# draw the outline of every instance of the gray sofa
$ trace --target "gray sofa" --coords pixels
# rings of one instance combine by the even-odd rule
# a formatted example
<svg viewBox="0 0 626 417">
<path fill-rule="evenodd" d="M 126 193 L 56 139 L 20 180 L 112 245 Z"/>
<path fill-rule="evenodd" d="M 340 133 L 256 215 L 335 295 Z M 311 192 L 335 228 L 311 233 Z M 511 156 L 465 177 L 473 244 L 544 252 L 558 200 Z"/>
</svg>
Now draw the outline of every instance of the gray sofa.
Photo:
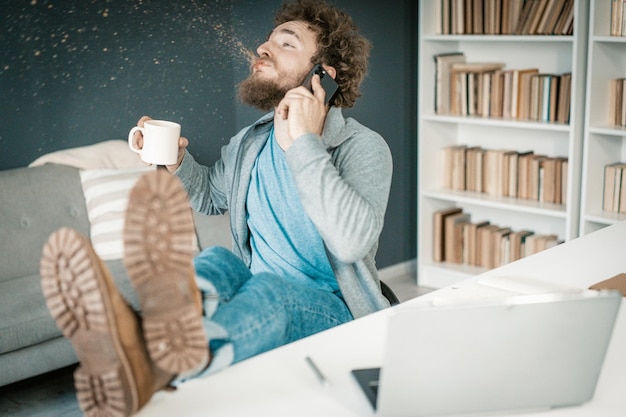
<svg viewBox="0 0 626 417">
<path fill-rule="evenodd" d="M 67 226 L 77 229 L 86 236 L 90 236 L 90 224 L 78 169 L 64 165 L 49 164 L 41 166 L 0 171 L 0 386 L 73 364 L 77 360 L 70 344 L 61 334 L 46 307 L 40 284 L 39 265 L 42 248 L 51 233 L 60 227 Z M 213 245 L 231 246 L 228 216 L 204 216 L 194 212 L 200 249 Z M 124 296 L 136 309 L 138 304 L 121 260 L 111 260 L 106 263 Z"/>
</svg>

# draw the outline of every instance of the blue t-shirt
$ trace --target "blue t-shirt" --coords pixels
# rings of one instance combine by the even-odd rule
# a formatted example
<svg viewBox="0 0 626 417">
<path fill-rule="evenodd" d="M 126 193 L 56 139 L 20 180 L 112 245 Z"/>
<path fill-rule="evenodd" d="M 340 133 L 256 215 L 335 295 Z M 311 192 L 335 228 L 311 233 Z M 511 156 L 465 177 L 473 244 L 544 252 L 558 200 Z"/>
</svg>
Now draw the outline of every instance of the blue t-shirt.
<svg viewBox="0 0 626 417">
<path fill-rule="evenodd" d="M 261 272 L 270 272 L 312 287 L 338 293 L 338 285 L 328 259 L 322 239 L 313 223 L 305 212 L 300 200 L 296 186 L 286 161 L 284 153 L 277 142 L 272 128 L 270 136 L 254 165 L 246 203 L 252 253 L 251 271 L 255 274 Z"/>
</svg>

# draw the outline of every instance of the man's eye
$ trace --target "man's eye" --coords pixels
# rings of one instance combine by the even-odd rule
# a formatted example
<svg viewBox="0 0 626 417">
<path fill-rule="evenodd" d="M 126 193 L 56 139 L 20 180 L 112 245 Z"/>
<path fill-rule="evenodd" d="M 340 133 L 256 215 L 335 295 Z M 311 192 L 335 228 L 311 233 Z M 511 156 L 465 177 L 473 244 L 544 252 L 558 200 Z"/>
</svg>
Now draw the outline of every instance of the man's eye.
<svg viewBox="0 0 626 417">
<path fill-rule="evenodd" d="M 283 45 L 283 47 L 291 48 L 294 47 L 290 44 L 286 42 L 284 42 Z"/>
</svg>

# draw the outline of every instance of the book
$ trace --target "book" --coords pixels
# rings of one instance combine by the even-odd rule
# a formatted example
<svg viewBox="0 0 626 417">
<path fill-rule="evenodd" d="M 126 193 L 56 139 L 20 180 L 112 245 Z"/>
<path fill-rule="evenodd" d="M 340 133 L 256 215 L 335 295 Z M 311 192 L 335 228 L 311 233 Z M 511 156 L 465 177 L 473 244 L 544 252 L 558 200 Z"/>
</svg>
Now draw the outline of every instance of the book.
<svg viewBox="0 0 626 417">
<path fill-rule="evenodd" d="M 463 241 L 464 245 L 463 250 L 463 259 L 465 264 L 473 266 L 479 266 L 478 251 L 478 232 L 481 228 L 490 224 L 489 221 L 481 221 L 475 223 L 469 222 L 465 224 L 463 229 L 464 235 Z"/>
<path fill-rule="evenodd" d="M 553 35 L 560 35 L 565 29 L 567 25 L 569 18 L 570 13 L 573 13 L 574 0 L 567 0 L 558 18 L 553 31 Z"/>
<path fill-rule="evenodd" d="M 479 75 L 478 96 L 478 105 L 477 114 L 482 117 L 489 117 L 490 113 L 491 95 L 491 81 L 493 76 L 493 72 L 486 72 Z"/>
<path fill-rule="evenodd" d="M 463 212 L 462 209 L 458 207 L 452 207 L 436 211 L 433 215 L 433 262 L 443 262 L 445 259 L 445 244 L 444 240 L 446 223 L 445 221 L 447 217 Z"/>
<path fill-rule="evenodd" d="M 451 71 L 464 72 L 476 72 L 495 71 L 504 68 L 505 64 L 500 62 L 460 62 L 456 63 L 453 63 L 451 67 Z"/>
<path fill-rule="evenodd" d="M 465 175 L 466 167 L 466 154 L 467 146 L 464 145 L 452 146 L 452 190 L 463 191 L 466 189 L 466 179 Z"/>
<path fill-rule="evenodd" d="M 518 158 L 518 198 L 523 199 L 529 199 L 530 197 L 529 179 L 530 175 L 530 162 L 535 156 L 532 151 L 524 154 L 520 154 Z"/>
<path fill-rule="evenodd" d="M 453 71 L 451 74 L 451 90 L 450 94 L 451 100 L 450 109 L 450 113 L 454 115 L 463 116 L 467 116 L 467 72 L 461 71 Z"/>
<path fill-rule="evenodd" d="M 557 113 L 556 122 L 565 124 L 569 123 L 570 114 L 571 90 L 571 80 L 572 76 L 571 72 L 561 74 L 559 84 L 559 89 L 558 108 Z"/>
<path fill-rule="evenodd" d="M 623 187 L 623 183 L 624 179 L 622 175 L 623 169 L 625 165 L 621 163 L 617 164 L 614 172 L 614 176 L 613 201 L 612 207 L 610 211 L 617 213 L 620 211 L 620 202 L 621 188 Z"/>
<path fill-rule="evenodd" d="M 505 174 L 508 184 L 506 184 L 505 191 L 504 195 L 508 197 L 517 198 L 518 192 L 518 182 L 519 152 L 513 151 L 505 155 Z M 506 172 L 508 169 L 508 173 Z"/>
<path fill-rule="evenodd" d="M 531 77 L 538 74 L 539 72 L 538 68 L 528 68 L 526 69 L 522 69 L 518 71 L 518 94 L 517 117 L 520 120 L 529 120 L 530 116 L 531 85 Z"/>
<path fill-rule="evenodd" d="M 535 74 L 531 76 L 530 98 L 528 120 L 539 120 L 542 91 L 543 84 L 540 81 L 540 74 Z"/>
<path fill-rule="evenodd" d="M 611 9 L 610 32 L 610 36 L 621 36 L 623 8 L 623 0 L 611 0 Z"/>
<path fill-rule="evenodd" d="M 548 117 L 547 121 L 552 122 L 557 122 L 557 113 L 559 102 L 558 103 L 559 96 L 560 76 L 552 76 L 550 79 L 549 105 Z"/>
<path fill-rule="evenodd" d="M 620 19 L 622 21 L 617 23 L 620 24 L 621 22 L 620 36 L 626 36 L 626 2 L 622 1 L 622 10 L 620 14 Z"/>
<path fill-rule="evenodd" d="M 555 34 L 557 22 L 563 11 L 566 6 L 567 0 L 556 0 L 553 4 L 551 8 L 546 13 L 548 16 L 543 26 L 539 30 L 539 34 L 547 35 L 551 35 Z"/>
<path fill-rule="evenodd" d="M 539 74 L 540 89 L 541 93 L 539 96 L 539 111 L 538 120 L 546 122 L 550 122 L 551 107 L 552 101 L 551 97 L 557 92 L 555 91 L 553 92 L 554 85 L 552 81 L 556 75 L 552 74 Z"/>
<path fill-rule="evenodd" d="M 489 116 L 493 118 L 498 118 L 502 117 L 502 111 L 504 75 L 502 70 L 494 71 L 491 82 L 490 112 Z"/>
<path fill-rule="evenodd" d="M 474 34 L 473 21 L 473 0 L 464 0 L 464 34 Z"/>
<path fill-rule="evenodd" d="M 526 237 L 525 245 L 524 250 L 524 257 L 529 256 L 547 249 L 555 246 L 559 243 L 557 235 L 552 234 L 548 235 L 534 234 Z"/>
<path fill-rule="evenodd" d="M 622 78 L 624 79 L 621 79 L 621 90 L 622 94 L 621 103 L 621 111 L 620 124 L 618 124 L 622 127 L 626 127 L 626 78 Z"/>
<path fill-rule="evenodd" d="M 460 212 L 445 217 L 444 236 L 444 261 L 452 263 L 461 264 L 462 262 L 462 249 L 463 227 L 464 223 L 470 222 L 471 218 L 469 213 Z"/>
<path fill-rule="evenodd" d="M 503 75 L 503 88 L 504 88 L 502 109 L 502 117 L 506 119 L 519 119 L 522 112 L 524 113 L 523 118 L 527 119 L 528 109 L 528 103 L 530 95 L 530 74 L 538 74 L 538 68 L 525 68 L 523 69 L 514 69 L 502 71 Z M 523 105 L 525 110 L 520 109 Z M 524 99 L 521 98 L 525 95 Z"/>
<path fill-rule="evenodd" d="M 523 257 L 526 237 L 531 235 L 534 233 L 529 230 L 520 230 L 522 231 L 512 232 L 509 236 L 510 243 L 509 246 L 509 261 L 512 262 L 520 259 Z"/>
<path fill-rule="evenodd" d="M 501 63 L 492 63 L 460 62 L 452 65 L 451 70 L 450 95 L 451 99 L 450 110 L 450 114 L 465 116 L 483 116 L 481 117 L 493 116 L 493 110 L 499 103 L 494 103 L 494 96 L 489 97 L 492 94 L 502 94 L 498 89 L 500 85 L 498 78 L 500 69 L 505 65 Z M 486 75 L 490 76 L 485 84 Z M 487 105 L 488 111 L 484 110 Z M 489 86 L 487 91 L 485 85 Z"/>
<path fill-rule="evenodd" d="M 535 34 L 542 35 L 552 34 L 551 33 L 548 27 L 550 24 L 551 19 L 554 19 L 554 23 L 556 23 L 556 17 L 554 16 L 557 12 L 559 15 L 564 4 L 564 0 L 547 0 L 547 2 L 536 29 Z"/>
<path fill-rule="evenodd" d="M 540 196 L 540 201 L 546 203 L 556 203 L 556 189 L 557 185 L 556 182 L 557 174 L 556 176 L 557 160 L 554 158 L 546 158 L 543 162 L 543 181 L 542 192 Z"/>
<path fill-rule="evenodd" d="M 503 88 L 502 117 L 505 119 L 512 119 L 512 106 L 513 96 L 517 94 L 513 90 L 513 82 L 514 74 L 515 70 L 502 70 L 503 76 Z"/>
<path fill-rule="evenodd" d="M 568 178 L 568 160 L 564 159 L 561 163 L 561 200 L 562 204 L 566 204 L 568 197 L 568 185 L 569 187 Z"/>
<path fill-rule="evenodd" d="M 436 17 L 437 17 L 435 30 L 436 34 L 441 34 L 445 35 L 451 33 L 451 28 L 450 21 L 451 18 L 450 13 L 450 0 L 437 0 Z"/>
<path fill-rule="evenodd" d="M 443 187 L 447 189 L 452 189 L 462 191 L 466 189 L 466 157 L 467 145 L 451 145 L 442 148 L 443 156 Z"/>
<path fill-rule="evenodd" d="M 465 191 L 475 191 L 474 187 L 475 181 L 475 159 L 474 155 L 476 151 L 477 147 L 471 147 L 466 150 L 465 157 Z"/>
<path fill-rule="evenodd" d="M 529 15 L 522 29 L 522 34 L 533 35 L 537 33 L 537 29 L 538 27 L 548 1 L 549 0 L 532 0 L 533 4 Z"/>
<path fill-rule="evenodd" d="M 616 126 L 621 125 L 622 120 L 621 113 L 622 115 L 623 99 L 623 78 L 609 80 L 609 108 L 608 112 L 609 116 L 609 124 Z"/>
<path fill-rule="evenodd" d="M 472 24 L 473 34 L 484 34 L 484 22 L 483 15 L 484 4 L 483 0 L 473 0 L 472 19 L 473 17 Z"/>
<path fill-rule="evenodd" d="M 492 234 L 499 230 L 501 226 L 490 224 L 479 229 L 478 234 L 478 238 L 480 242 L 480 246 L 479 249 L 480 253 L 479 266 L 491 269 L 494 264 L 494 248 Z"/>
<path fill-rule="evenodd" d="M 619 199 L 619 207 L 618 212 L 621 213 L 626 213 L 626 166 L 622 164 L 621 171 L 621 176 L 622 182 L 620 190 Z M 615 196 L 616 199 L 619 196 Z"/>
<path fill-rule="evenodd" d="M 526 0 L 520 13 L 520 17 L 514 30 L 514 34 L 520 35 L 523 34 L 524 28 L 534 6 L 534 3 L 539 0 Z"/>
<path fill-rule="evenodd" d="M 616 189 L 620 189 L 621 184 L 617 184 L 617 182 L 621 182 L 621 163 L 617 162 L 605 166 L 604 169 L 603 205 L 602 206 L 603 210 L 611 212 L 613 211 L 616 204 L 619 211 L 619 203 L 615 204 Z"/>
<path fill-rule="evenodd" d="M 525 0 L 509 0 L 509 4 L 510 27 L 510 34 L 516 33 L 514 32 L 522 16 L 522 13 L 525 2 Z"/>
<path fill-rule="evenodd" d="M 465 62 L 465 55 L 461 52 L 452 52 L 448 53 L 438 54 L 434 56 L 435 66 L 435 113 L 440 114 L 446 114 L 450 113 L 450 98 L 451 90 L 450 86 L 451 80 L 451 66 L 455 63 Z"/>
<path fill-rule="evenodd" d="M 467 149 L 465 157 L 466 157 L 465 189 L 466 191 L 477 192 L 482 192 L 482 174 L 480 171 L 482 168 L 482 160 L 485 150 L 479 147 L 471 147 Z"/>
<path fill-rule="evenodd" d="M 450 21 L 451 25 L 451 34 L 465 34 L 465 26 L 464 28 L 465 20 L 465 12 L 464 8 L 465 4 L 464 0 L 451 0 L 451 17 Z"/>
<path fill-rule="evenodd" d="M 528 194 L 527 199 L 538 201 L 541 194 L 542 181 L 543 173 L 543 163 L 547 156 L 541 155 L 534 155 L 529 159 L 528 174 Z"/>
<path fill-rule="evenodd" d="M 442 187 L 445 189 L 452 189 L 452 178 L 453 156 L 453 150 L 452 146 L 446 146 L 442 148 L 442 156 L 443 174 L 442 178 L 443 180 Z"/>
<path fill-rule="evenodd" d="M 507 227 L 502 227 L 492 232 L 491 236 L 492 240 L 493 255 L 492 260 L 492 264 L 488 268 L 493 268 L 501 266 L 508 262 L 509 240 L 509 236 L 511 232 L 511 229 Z"/>
<path fill-rule="evenodd" d="M 480 85 L 481 73 L 467 73 L 467 116 L 474 116 L 478 115 L 479 102 L 480 92 L 479 94 Z"/>
<path fill-rule="evenodd" d="M 504 35 L 510 35 L 514 34 L 521 15 L 524 4 L 524 0 L 502 0 L 502 23 L 500 33 Z"/>
<path fill-rule="evenodd" d="M 574 0 L 564 0 L 563 4 L 558 12 L 554 17 L 554 21 L 550 23 L 549 34 L 554 35 L 560 35 L 559 28 L 559 21 L 561 18 L 569 20 L 571 14 L 573 18 L 574 6 Z"/>
<path fill-rule="evenodd" d="M 555 160 L 555 199 L 554 204 L 565 204 L 566 202 L 563 197 L 563 189 L 568 185 L 564 183 L 563 164 L 567 162 L 567 157 L 556 157 Z"/>
<path fill-rule="evenodd" d="M 485 0 L 484 7 L 484 33 L 487 34 L 493 35 L 501 33 L 501 0 Z"/>
<path fill-rule="evenodd" d="M 486 151 L 484 162 L 483 176 L 485 180 L 484 182 L 485 186 L 483 192 L 491 196 L 497 197 L 501 197 L 505 194 L 503 193 L 504 187 L 503 188 L 504 175 L 504 156 L 507 150 L 499 149 L 490 149 Z"/>
<path fill-rule="evenodd" d="M 500 34 L 512 34 L 511 21 L 511 0 L 502 0 L 501 11 L 501 21 Z"/>
<path fill-rule="evenodd" d="M 497 34 L 501 34 L 501 20 L 502 13 L 501 9 L 502 5 L 502 1 L 500 0 L 496 0 L 494 7 L 495 5 L 494 20 L 495 18 L 494 27 L 494 32 Z"/>
</svg>

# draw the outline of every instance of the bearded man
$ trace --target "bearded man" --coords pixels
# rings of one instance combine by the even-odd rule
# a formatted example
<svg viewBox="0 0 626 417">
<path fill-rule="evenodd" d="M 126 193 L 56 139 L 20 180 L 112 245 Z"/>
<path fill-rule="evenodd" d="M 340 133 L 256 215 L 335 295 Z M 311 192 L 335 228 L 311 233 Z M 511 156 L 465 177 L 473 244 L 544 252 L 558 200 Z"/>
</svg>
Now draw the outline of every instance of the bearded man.
<svg viewBox="0 0 626 417">
<path fill-rule="evenodd" d="M 321 0 L 299 0 L 284 3 L 275 15 L 275 27 L 259 49 L 249 77 L 239 85 L 240 100 L 269 113 L 234 136 L 221 152 L 221 158 L 211 167 L 199 165 L 186 149 L 189 141 L 180 137 L 178 162 L 141 179 L 132 193 L 126 218 L 125 263 L 141 305 L 141 316 L 133 315 L 112 285 L 85 239 L 65 235 L 66 245 L 50 245 L 42 261 L 58 262 L 63 257 L 78 256 L 75 247 L 81 245 L 92 277 L 87 279 L 69 268 L 77 283 L 92 283 L 103 304 L 105 331 L 79 336 L 68 333 L 81 363 L 76 382 L 81 408 L 101 412 L 116 397 L 122 414 L 131 414 L 146 403 L 154 391 L 192 377 L 200 377 L 263 352 L 385 308 L 390 304 L 382 294 L 375 263 L 391 183 L 392 161 L 389 148 L 381 136 L 352 119 L 343 117 L 341 109 L 352 107 L 360 94 L 360 85 L 366 75 L 370 44 L 359 32 L 349 16 Z M 187 244 L 194 238 L 189 206 L 201 213 L 212 215 L 230 212 L 233 251 L 218 247 L 207 248 L 194 257 Z M 301 84 L 317 63 L 337 82 L 338 91 L 327 105 L 319 74 L 313 76 L 310 90 Z M 113 348 L 91 352 L 84 339 Z M 59 306 L 54 314 L 61 328 L 68 312 Z M 60 281 L 59 275 L 41 272 L 51 281 Z M 79 381 L 105 381 L 110 385 Z M 144 115 L 138 125 L 150 119 Z M 137 137 L 138 148 L 143 138 Z"/>
</svg>

